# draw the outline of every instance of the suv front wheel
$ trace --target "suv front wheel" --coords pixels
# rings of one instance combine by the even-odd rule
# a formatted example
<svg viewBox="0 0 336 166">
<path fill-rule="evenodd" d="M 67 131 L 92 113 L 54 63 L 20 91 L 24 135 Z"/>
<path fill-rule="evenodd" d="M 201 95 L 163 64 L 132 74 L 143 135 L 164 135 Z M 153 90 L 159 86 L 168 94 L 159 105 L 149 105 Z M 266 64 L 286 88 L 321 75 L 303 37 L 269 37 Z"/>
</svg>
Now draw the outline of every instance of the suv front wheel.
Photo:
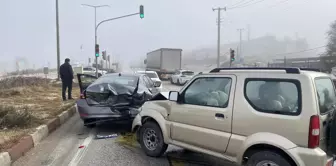
<svg viewBox="0 0 336 166">
<path fill-rule="evenodd" d="M 168 146 L 168 145 L 164 143 L 162 132 L 160 128 L 156 123 L 152 122 L 146 122 L 140 129 L 139 138 L 140 136 L 140 144 L 143 150 L 145 151 L 146 155 L 153 157 L 160 157 L 166 150 Z"/>
<path fill-rule="evenodd" d="M 281 155 L 275 152 L 271 151 L 259 151 L 254 153 L 249 157 L 249 158 L 245 166 L 293 166 L 288 160 Z"/>
</svg>

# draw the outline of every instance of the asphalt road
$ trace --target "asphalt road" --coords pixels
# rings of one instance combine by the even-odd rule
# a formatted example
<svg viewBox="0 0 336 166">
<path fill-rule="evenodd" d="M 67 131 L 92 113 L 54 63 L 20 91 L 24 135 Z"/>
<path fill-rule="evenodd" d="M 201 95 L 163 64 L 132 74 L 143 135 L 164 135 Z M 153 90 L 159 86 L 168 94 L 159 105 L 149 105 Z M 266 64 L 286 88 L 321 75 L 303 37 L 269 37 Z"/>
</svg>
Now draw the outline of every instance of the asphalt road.
<svg viewBox="0 0 336 166">
<path fill-rule="evenodd" d="M 66 166 L 109 166 L 113 165 L 122 166 L 197 166 L 203 165 L 234 166 L 220 159 L 194 152 L 187 151 L 175 146 L 169 146 L 166 154 L 160 158 L 152 158 L 145 155 L 135 140 L 133 136 L 128 133 L 128 129 L 129 125 L 125 124 L 103 124 L 91 129 L 84 127 L 82 122 L 79 118 L 78 113 L 64 124 L 34 148 L 13 164 L 13 166 Z M 165 82 L 163 85 L 164 91 L 173 90 L 179 90 L 180 87 Z M 96 139 L 96 135 L 109 135 L 117 133 L 118 137 L 102 139 Z"/>
</svg>

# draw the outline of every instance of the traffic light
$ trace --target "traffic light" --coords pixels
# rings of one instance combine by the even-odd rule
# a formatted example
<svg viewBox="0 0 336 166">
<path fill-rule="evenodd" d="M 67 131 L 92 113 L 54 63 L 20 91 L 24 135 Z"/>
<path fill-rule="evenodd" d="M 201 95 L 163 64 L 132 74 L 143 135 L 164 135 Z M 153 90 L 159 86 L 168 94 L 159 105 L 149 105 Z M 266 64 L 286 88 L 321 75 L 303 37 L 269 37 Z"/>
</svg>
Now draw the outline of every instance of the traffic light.
<svg viewBox="0 0 336 166">
<path fill-rule="evenodd" d="M 230 49 L 230 54 L 231 62 L 235 61 L 235 54 L 233 49 Z"/>
<path fill-rule="evenodd" d="M 102 56 L 103 60 L 106 60 L 106 51 L 102 51 Z"/>
<path fill-rule="evenodd" d="M 140 17 L 141 19 L 144 18 L 144 9 L 143 5 L 140 5 Z"/>
<path fill-rule="evenodd" d="M 95 46 L 95 56 L 98 57 L 99 57 L 99 45 L 97 43 Z"/>
</svg>

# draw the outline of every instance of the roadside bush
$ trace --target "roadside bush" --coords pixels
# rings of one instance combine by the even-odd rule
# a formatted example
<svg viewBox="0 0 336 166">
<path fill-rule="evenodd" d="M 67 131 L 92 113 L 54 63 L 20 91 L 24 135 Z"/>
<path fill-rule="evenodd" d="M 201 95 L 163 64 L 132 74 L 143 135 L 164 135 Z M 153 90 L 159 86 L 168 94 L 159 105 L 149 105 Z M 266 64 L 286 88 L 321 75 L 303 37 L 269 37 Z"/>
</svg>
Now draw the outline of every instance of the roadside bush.
<svg viewBox="0 0 336 166">
<path fill-rule="evenodd" d="M 17 77 L 13 77 L 7 78 L 0 80 L 0 89 L 8 89 L 17 87 L 28 86 L 47 86 L 50 82 L 52 80 L 48 79 L 39 77 L 24 77 L 21 76 Z"/>
<path fill-rule="evenodd" d="M 35 124 L 39 124 L 42 122 L 34 116 L 32 115 L 31 110 L 27 107 L 16 108 L 12 106 L 0 106 L 0 128 L 7 128 L 24 127 L 28 127 Z"/>
</svg>

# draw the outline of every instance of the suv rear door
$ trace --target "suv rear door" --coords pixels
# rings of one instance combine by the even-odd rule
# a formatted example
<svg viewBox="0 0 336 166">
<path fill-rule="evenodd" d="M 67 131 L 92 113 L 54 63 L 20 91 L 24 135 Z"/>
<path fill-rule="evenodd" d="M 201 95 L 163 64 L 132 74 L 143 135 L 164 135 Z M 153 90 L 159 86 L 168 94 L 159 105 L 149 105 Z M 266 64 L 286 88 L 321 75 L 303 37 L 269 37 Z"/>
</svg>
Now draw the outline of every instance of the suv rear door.
<svg viewBox="0 0 336 166">
<path fill-rule="evenodd" d="M 317 94 L 320 118 L 320 148 L 324 150 L 325 151 L 327 151 L 327 147 L 329 143 L 328 140 L 336 142 L 336 138 L 329 138 L 329 132 L 332 120 L 332 116 L 335 111 L 336 98 L 334 85 L 332 80 L 328 77 L 318 77 L 314 79 L 315 83 L 315 86 Z M 332 132 L 336 132 L 336 129 L 334 129 L 336 126 L 333 126 L 331 130 L 335 130 L 335 131 Z M 332 143 L 333 146 L 336 146 L 336 144 Z"/>
<path fill-rule="evenodd" d="M 231 127 L 234 95 L 236 82 L 236 75 L 222 75 L 218 76 L 209 76 L 203 75 L 197 76 L 188 84 L 180 92 L 179 98 L 177 102 L 172 102 L 168 119 L 172 123 L 171 128 L 171 137 L 176 145 L 185 145 L 194 146 L 220 153 L 224 153 L 226 151 L 231 135 Z"/>
</svg>

